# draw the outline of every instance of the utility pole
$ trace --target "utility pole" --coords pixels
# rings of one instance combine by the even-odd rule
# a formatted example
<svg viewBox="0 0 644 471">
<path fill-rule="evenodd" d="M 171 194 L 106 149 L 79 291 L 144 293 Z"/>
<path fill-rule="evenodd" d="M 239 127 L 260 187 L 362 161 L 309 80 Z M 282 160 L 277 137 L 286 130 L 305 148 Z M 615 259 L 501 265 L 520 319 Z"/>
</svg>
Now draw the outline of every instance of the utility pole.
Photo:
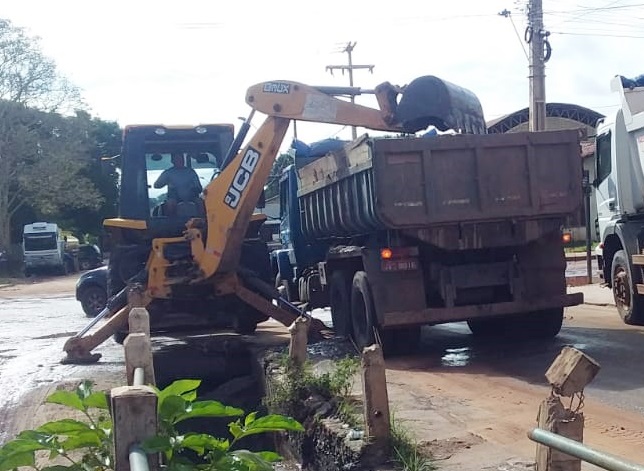
<svg viewBox="0 0 644 471">
<path fill-rule="evenodd" d="M 355 42 L 348 42 L 343 51 L 341 52 L 346 52 L 348 55 L 348 65 L 327 65 L 325 69 L 333 74 L 333 71 L 337 69 L 341 70 L 343 75 L 345 71 L 348 71 L 350 86 L 352 87 L 354 86 L 353 75 L 353 70 L 360 69 L 368 69 L 372 74 L 375 65 L 353 65 L 352 54 L 353 50 L 357 43 Z M 352 138 L 355 140 L 357 137 L 357 133 L 356 128 L 354 125 L 352 128 Z M 351 103 L 355 103 L 355 95 L 350 96 Z"/>
<path fill-rule="evenodd" d="M 544 30 L 543 23 L 543 17 L 542 0 L 528 0 L 528 7 L 527 11 L 528 19 L 528 24 L 525 34 L 525 40 L 530 44 L 529 57 L 529 81 L 530 93 L 529 116 L 529 131 L 538 131 L 545 130 L 546 126 L 546 107 L 545 84 L 545 63 L 549 59 L 551 50 L 547 37 L 550 34 Z"/>
</svg>

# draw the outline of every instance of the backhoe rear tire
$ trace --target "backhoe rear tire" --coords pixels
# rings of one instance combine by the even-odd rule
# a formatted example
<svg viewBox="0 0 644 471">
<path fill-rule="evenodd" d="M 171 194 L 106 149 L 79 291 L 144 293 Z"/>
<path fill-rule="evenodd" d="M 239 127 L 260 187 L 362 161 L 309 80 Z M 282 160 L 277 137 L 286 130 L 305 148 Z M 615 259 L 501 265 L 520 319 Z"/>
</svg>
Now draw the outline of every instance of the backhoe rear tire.
<svg viewBox="0 0 644 471">
<path fill-rule="evenodd" d="M 253 334 L 256 330 L 258 324 L 257 320 L 254 319 L 252 315 L 244 313 L 236 314 L 233 320 L 233 329 L 235 333 L 242 335 L 249 335 Z"/>
</svg>

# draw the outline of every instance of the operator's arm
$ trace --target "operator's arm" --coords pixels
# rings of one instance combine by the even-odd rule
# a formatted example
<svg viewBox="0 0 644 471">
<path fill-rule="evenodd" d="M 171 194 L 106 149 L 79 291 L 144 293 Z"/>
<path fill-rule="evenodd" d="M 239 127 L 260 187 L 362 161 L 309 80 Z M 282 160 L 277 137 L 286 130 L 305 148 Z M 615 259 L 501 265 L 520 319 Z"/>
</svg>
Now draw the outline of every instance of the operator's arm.
<svg viewBox="0 0 644 471">
<path fill-rule="evenodd" d="M 154 184 L 154 188 L 161 188 L 167 185 L 168 183 L 168 169 L 167 169 L 163 171 Z"/>
<path fill-rule="evenodd" d="M 198 174 L 194 171 L 193 172 L 193 186 L 197 194 L 200 194 L 203 190 Z"/>
</svg>

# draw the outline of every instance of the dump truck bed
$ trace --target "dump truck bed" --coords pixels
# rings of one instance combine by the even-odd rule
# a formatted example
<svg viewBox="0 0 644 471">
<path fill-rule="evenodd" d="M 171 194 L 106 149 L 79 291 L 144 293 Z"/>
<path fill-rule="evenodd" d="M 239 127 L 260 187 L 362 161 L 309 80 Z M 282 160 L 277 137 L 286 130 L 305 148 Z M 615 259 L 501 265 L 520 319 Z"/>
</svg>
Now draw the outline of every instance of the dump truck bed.
<svg viewBox="0 0 644 471">
<path fill-rule="evenodd" d="M 300 180 L 299 193 L 303 232 L 309 237 L 332 237 L 362 234 L 378 230 L 416 228 L 483 221 L 541 219 L 568 216 L 578 209 L 581 201 L 581 161 L 577 131 L 564 131 L 475 135 L 445 135 L 423 138 L 362 138 L 347 145 L 344 150 L 317 159 L 297 169 Z"/>
</svg>

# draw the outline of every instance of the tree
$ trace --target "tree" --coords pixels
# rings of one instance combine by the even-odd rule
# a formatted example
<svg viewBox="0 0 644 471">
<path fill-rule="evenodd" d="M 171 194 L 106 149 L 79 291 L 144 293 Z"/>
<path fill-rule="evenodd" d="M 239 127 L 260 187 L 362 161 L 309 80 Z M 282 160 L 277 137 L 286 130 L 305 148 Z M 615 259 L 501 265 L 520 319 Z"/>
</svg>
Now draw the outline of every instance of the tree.
<svg viewBox="0 0 644 471">
<path fill-rule="evenodd" d="M 22 28 L 15 27 L 7 20 L 0 19 L 0 246 L 9 246 L 12 216 L 26 205 L 30 205 L 36 212 L 45 216 L 60 212 L 62 208 L 98 208 L 103 200 L 91 181 L 82 171 L 86 168 L 91 145 L 89 128 L 79 116 L 68 116 L 62 115 L 82 106 L 78 90 L 59 74 L 53 61 L 43 55 L 39 47 L 37 38 L 27 36 Z"/>
<path fill-rule="evenodd" d="M 118 182 L 119 178 L 114 161 L 100 160 L 105 157 L 112 157 L 120 153 L 122 138 L 122 131 L 116 122 L 110 122 L 91 117 L 88 113 L 81 111 L 76 113 L 79 119 L 88 129 L 89 143 L 90 147 L 88 164 L 80 173 L 91 181 L 102 197 L 102 201 L 97 209 L 86 206 L 79 208 L 63 208 L 60 214 L 60 221 L 78 237 L 82 239 L 88 234 L 95 236 L 101 234 L 103 219 L 117 216 L 118 202 Z"/>
</svg>

